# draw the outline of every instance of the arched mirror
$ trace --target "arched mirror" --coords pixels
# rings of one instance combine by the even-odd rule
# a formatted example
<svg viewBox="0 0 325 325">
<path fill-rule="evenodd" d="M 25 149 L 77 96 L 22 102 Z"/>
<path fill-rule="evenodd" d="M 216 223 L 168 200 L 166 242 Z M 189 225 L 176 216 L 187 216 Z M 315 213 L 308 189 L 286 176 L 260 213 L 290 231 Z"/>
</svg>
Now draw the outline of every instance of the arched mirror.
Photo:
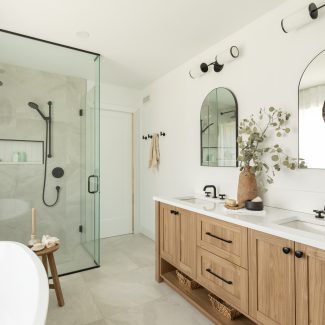
<svg viewBox="0 0 325 325">
<path fill-rule="evenodd" d="M 322 146 L 325 136 L 325 50 L 315 57 L 305 70 L 301 78 L 299 86 L 299 158 L 305 160 L 307 168 L 325 168 L 325 155 Z"/>
<path fill-rule="evenodd" d="M 237 115 L 237 101 L 233 93 L 228 88 L 215 88 L 205 98 L 201 107 L 200 122 L 201 144 L 201 166 L 222 167 L 237 167 L 237 124 L 238 120 Z"/>
</svg>

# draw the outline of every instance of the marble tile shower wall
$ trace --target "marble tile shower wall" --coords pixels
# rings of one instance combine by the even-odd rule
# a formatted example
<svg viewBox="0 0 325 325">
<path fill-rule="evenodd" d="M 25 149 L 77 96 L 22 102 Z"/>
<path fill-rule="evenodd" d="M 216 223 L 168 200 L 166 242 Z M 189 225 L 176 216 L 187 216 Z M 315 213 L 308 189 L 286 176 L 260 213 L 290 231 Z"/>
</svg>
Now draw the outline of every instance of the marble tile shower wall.
<svg viewBox="0 0 325 325">
<path fill-rule="evenodd" d="M 76 257 L 76 252 L 80 245 L 80 235 L 78 231 L 78 226 L 80 222 L 80 189 L 82 160 L 81 153 L 81 122 L 78 110 L 84 106 L 87 88 L 86 81 L 82 79 L 38 71 L 11 65 L 0 64 L 1 74 L 3 85 L 0 89 L 0 139 L 40 140 L 45 141 L 45 123 L 36 112 L 27 105 L 30 100 L 40 105 L 40 109 L 47 115 L 48 109 L 47 103 L 50 99 L 53 103 L 53 157 L 48 162 L 48 174 L 46 192 L 46 197 L 49 202 L 53 202 L 56 196 L 55 185 L 61 186 L 60 200 L 55 207 L 49 208 L 45 207 L 41 200 L 43 183 L 44 165 L 40 164 L 31 165 L 23 164 L 10 165 L 0 164 L 0 202 L 4 199 L 15 199 L 24 201 L 28 208 L 16 212 L 6 211 L 4 202 L 9 203 L 14 201 L 4 201 L 0 206 L 0 240 L 14 240 L 26 243 L 31 234 L 30 207 L 36 207 L 38 216 L 38 234 L 49 234 L 57 236 L 61 239 L 62 245 L 61 251 L 57 258 L 57 262 L 62 271 L 64 263 L 71 263 L 71 257 Z M 51 174 L 53 167 L 62 167 L 65 173 L 62 179 L 55 179 Z"/>
</svg>

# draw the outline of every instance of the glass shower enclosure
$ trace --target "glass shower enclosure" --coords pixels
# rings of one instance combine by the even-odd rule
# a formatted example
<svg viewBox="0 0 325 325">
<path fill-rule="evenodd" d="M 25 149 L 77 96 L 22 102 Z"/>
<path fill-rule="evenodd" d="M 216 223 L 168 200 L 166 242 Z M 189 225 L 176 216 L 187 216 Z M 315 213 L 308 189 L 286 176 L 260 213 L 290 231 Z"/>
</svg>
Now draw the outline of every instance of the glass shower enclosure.
<svg viewBox="0 0 325 325">
<path fill-rule="evenodd" d="M 60 248 L 55 255 L 58 270 L 61 275 L 100 266 L 99 193 L 99 125 L 100 85 L 100 54 L 94 53 L 1 30 L 0 35 L 0 193 L 0 240 L 16 241 L 27 244 L 31 238 L 32 233 L 31 210 L 36 208 L 36 238 L 40 240 L 44 234 L 60 238 Z"/>
</svg>

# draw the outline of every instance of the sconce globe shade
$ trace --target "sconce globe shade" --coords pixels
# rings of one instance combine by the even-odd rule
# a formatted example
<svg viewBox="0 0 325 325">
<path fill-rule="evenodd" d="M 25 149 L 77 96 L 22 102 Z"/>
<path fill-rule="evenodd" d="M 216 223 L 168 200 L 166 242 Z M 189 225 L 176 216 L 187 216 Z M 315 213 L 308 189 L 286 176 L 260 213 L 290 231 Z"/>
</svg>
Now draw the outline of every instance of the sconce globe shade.
<svg viewBox="0 0 325 325">
<path fill-rule="evenodd" d="M 308 24 L 312 21 L 318 18 L 318 11 L 317 7 L 315 3 L 311 3 L 308 7 L 308 8 L 305 7 L 299 10 L 283 19 L 282 18 L 281 24 L 282 30 L 286 33 L 288 33 L 298 29 Z"/>
<path fill-rule="evenodd" d="M 209 66 L 205 63 L 201 63 L 199 67 L 193 67 L 189 72 L 190 77 L 193 79 L 199 78 L 200 77 L 205 74 L 209 70 Z"/>
<path fill-rule="evenodd" d="M 239 54 L 239 50 L 237 46 L 231 46 L 229 49 L 225 50 L 219 54 L 217 54 L 215 58 L 216 62 L 220 65 L 223 65 L 232 61 L 237 58 L 238 58 Z"/>
</svg>

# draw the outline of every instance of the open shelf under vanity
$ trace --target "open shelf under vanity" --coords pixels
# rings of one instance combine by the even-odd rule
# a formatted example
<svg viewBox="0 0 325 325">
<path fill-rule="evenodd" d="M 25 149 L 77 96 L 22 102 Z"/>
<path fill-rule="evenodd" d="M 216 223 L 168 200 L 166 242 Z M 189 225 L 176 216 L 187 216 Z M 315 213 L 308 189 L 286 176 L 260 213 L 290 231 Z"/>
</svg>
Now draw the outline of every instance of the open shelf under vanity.
<svg viewBox="0 0 325 325">
<path fill-rule="evenodd" d="M 209 300 L 208 294 L 211 293 L 207 289 L 203 287 L 193 290 L 185 288 L 182 284 L 180 284 L 176 274 L 176 268 L 163 259 L 161 259 L 161 273 L 160 275 L 164 282 L 171 287 L 190 303 L 198 309 L 212 321 L 216 324 L 221 325 L 256 325 L 256 323 L 251 320 L 244 315 L 236 319 L 232 320 L 227 318 L 213 308 Z"/>
</svg>

